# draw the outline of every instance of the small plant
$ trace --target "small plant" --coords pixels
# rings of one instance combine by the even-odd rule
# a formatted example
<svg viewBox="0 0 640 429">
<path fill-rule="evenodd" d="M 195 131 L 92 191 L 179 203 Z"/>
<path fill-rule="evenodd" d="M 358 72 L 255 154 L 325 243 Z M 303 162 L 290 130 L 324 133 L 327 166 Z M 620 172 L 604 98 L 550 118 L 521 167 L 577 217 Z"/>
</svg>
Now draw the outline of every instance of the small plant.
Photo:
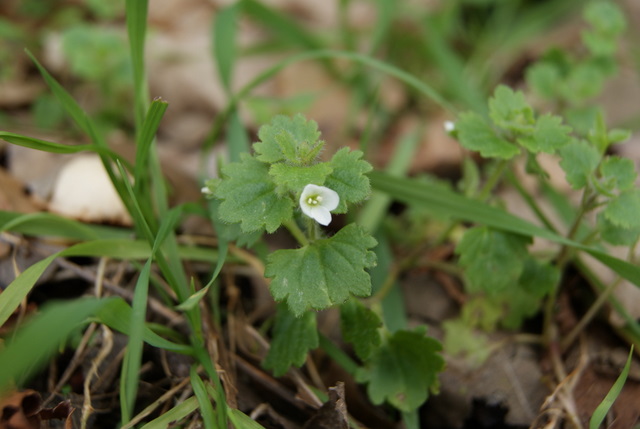
<svg viewBox="0 0 640 429">
<path fill-rule="evenodd" d="M 342 148 L 327 161 L 320 161 L 324 145 L 315 122 L 306 120 L 301 114 L 293 117 L 277 116 L 257 133 L 261 141 L 254 144 L 254 154 L 242 153 L 240 161 L 224 165 L 221 178 L 208 181 L 202 192 L 221 201 L 218 211 L 220 219 L 228 223 L 239 224 L 242 233 L 264 232 L 273 233 L 283 225 L 299 243 L 300 248 L 278 250 L 268 255 L 264 275 L 271 279 L 270 290 L 275 300 L 287 303 L 278 307 L 273 342 L 264 364 L 277 375 L 283 375 L 291 365 L 302 366 L 309 350 L 320 346 L 314 311 L 340 305 L 343 332 L 346 340 L 353 342 L 356 353 L 366 364 L 357 370 L 358 380 L 369 383 L 369 393 L 375 404 L 387 400 L 402 411 L 413 411 L 426 400 L 429 390 L 437 387 L 436 375 L 443 367 L 439 343 L 424 335 L 424 330 L 389 332 L 383 328 L 379 317 L 354 297 L 368 297 L 371 293 L 371 280 L 367 270 L 376 264 L 376 255 L 371 250 L 377 242 L 363 227 L 350 223 L 329 235 L 318 225 L 330 225 L 332 214 L 347 214 L 350 205 L 360 203 L 369 197 L 371 191 L 367 173 L 372 170 L 371 165 L 362 159 L 363 152 Z M 402 369 L 388 364 L 397 361 Z M 388 376 L 396 371 L 397 377 Z"/>
</svg>

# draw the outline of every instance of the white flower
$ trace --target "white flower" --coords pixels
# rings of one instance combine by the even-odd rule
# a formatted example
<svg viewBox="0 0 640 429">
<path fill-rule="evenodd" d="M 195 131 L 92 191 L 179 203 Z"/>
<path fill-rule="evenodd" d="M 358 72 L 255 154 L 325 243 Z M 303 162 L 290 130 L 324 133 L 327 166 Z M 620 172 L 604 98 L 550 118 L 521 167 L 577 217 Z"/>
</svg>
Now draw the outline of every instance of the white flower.
<svg viewBox="0 0 640 429">
<path fill-rule="evenodd" d="M 444 124 L 444 128 L 447 133 L 450 133 L 454 131 L 455 129 L 455 123 L 452 121 L 445 121 Z"/>
<path fill-rule="evenodd" d="M 211 190 L 208 186 L 205 186 L 201 188 L 201 192 L 204 196 L 208 197 L 213 196 L 213 192 Z"/>
<path fill-rule="evenodd" d="M 312 218 L 319 223 L 325 226 L 331 222 L 331 211 L 337 208 L 340 200 L 339 195 L 333 190 L 323 186 L 308 184 L 303 190 L 299 200 L 300 206 L 304 214 Z"/>
</svg>

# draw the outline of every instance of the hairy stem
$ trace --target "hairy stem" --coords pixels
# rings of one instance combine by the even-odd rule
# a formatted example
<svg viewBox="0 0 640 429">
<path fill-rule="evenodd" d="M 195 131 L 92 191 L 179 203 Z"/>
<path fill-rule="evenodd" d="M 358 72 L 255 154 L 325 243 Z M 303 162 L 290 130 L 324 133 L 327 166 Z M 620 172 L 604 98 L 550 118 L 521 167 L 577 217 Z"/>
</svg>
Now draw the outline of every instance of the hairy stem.
<svg viewBox="0 0 640 429">
<path fill-rule="evenodd" d="M 283 224 L 291 234 L 298 242 L 301 246 L 305 246 L 309 244 L 309 241 L 303 232 L 298 225 L 293 219 L 289 219 L 283 223 Z"/>
</svg>

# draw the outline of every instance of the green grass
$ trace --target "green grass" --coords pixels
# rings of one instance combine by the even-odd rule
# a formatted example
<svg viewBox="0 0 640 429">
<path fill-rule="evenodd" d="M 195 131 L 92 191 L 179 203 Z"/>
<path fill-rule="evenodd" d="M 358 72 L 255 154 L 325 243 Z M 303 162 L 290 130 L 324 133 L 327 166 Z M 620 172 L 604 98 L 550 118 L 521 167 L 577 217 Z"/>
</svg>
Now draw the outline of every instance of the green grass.
<svg viewBox="0 0 640 429">
<path fill-rule="evenodd" d="M 132 302 L 117 298 L 85 298 L 47 305 L 9 337 L 0 353 L 0 392 L 27 385 L 74 333 L 93 321 L 127 335 L 127 345 L 120 371 L 119 391 L 121 424 L 130 428 L 142 404 L 137 403 L 145 345 L 189 356 L 189 385 L 194 394 L 179 403 L 172 403 L 162 415 L 144 423 L 143 428 L 162 428 L 198 412 L 205 428 L 255 429 L 261 427 L 242 412 L 229 406 L 217 356 L 211 356 L 211 326 L 221 331 L 227 314 L 218 301 L 223 269 L 234 264 L 261 264 L 265 258 L 266 238 L 256 244 L 257 257 L 240 256 L 234 245 L 234 230 L 217 218 L 217 201 L 171 206 L 166 178 L 162 170 L 155 137 L 169 105 L 164 99 L 150 100 L 144 56 L 147 33 L 147 0 L 126 0 L 126 22 L 132 68 L 135 159 L 131 165 L 111 149 L 101 127 L 31 52 L 27 53 L 50 90 L 87 143 L 72 146 L 1 130 L 1 140 L 34 150 L 60 154 L 91 152 L 98 154 L 135 225 L 129 228 L 90 225 L 46 213 L 24 214 L 0 211 L 0 233 L 69 239 L 69 245 L 25 269 L 0 293 L 0 326 L 9 321 L 55 259 L 82 256 L 128 261 L 137 269 Z M 351 90 L 350 113 L 342 127 L 345 136 L 358 127 L 358 116 L 362 112 L 368 120 L 358 140 L 370 158 L 404 112 L 389 112 L 379 101 L 379 85 L 383 78 L 396 79 L 411 100 L 406 109 L 426 119 L 433 111 L 450 117 L 467 108 L 485 114 L 487 94 L 505 72 L 491 68 L 499 55 L 500 64 L 506 64 L 568 11 L 569 1 L 557 0 L 531 5 L 519 1 L 470 6 L 473 2 L 453 1 L 435 11 L 413 11 L 406 6 L 383 0 L 372 2 L 378 14 L 373 26 L 365 36 L 348 25 L 349 0 L 339 1 L 339 28 L 330 34 L 315 32 L 291 16 L 254 0 L 244 0 L 218 10 L 211 27 L 211 56 L 229 101 L 212 121 L 211 129 L 202 149 L 202 157 L 225 137 L 231 163 L 250 150 L 251 132 L 239 113 L 259 86 L 298 62 L 317 62 L 336 83 Z M 405 244 L 395 236 L 389 222 L 389 209 L 394 201 L 425 212 L 424 223 L 437 219 L 449 219 L 438 240 L 456 244 L 452 234 L 460 224 L 477 224 L 528 237 L 538 237 L 564 246 L 579 256 L 582 252 L 593 256 L 618 275 L 640 287 L 640 266 L 611 255 L 598 246 L 591 246 L 560 235 L 540 210 L 540 225 L 522 219 L 487 201 L 494 186 L 486 185 L 479 199 L 407 175 L 422 142 L 423 124 L 395 138 L 392 156 L 382 169 L 369 175 L 374 193 L 351 217 L 377 236 L 378 267 L 370 271 L 375 297 L 368 301 L 390 331 L 406 329 L 409 322 L 398 281 L 403 269 L 394 252 Z M 170 292 L 162 291 L 163 304 L 184 317 L 186 334 L 166 325 L 162 332 L 146 321 L 149 296 L 158 292 L 162 282 Z M 209 220 L 218 234 L 215 248 L 181 244 L 178 230 L 190 214 Z M 235 75 L 242 55 L 277 53 L 280 60 L 237 89 Z M 419 29 L 402 49 L 417 54 L 410 72 L 387 58 L 397 40 L 396 26 Z M 241 49 L 238 42 L 244 19 L 261 27 L 268 35 L 266 43 Z M 622 388 L 631 362 L 592 417 L 590 428 L 598 427 Z M 351 373 L 356 373 L 361 363 L 353 360 L 322 334 L 320 347 Z M 192 262 L 206 262 L 212 267 L 203 286 L 184 266 Z M 571 219 L 576 216 L 560 195 L 547 188 L 545 195 Z M 421 427 L 418 410 L 403 412 L 400 417 L 408 428 Z M 584 277 L 599 289 L 606 289 L 592 275 L 577 256 L 575 260 Z M 640 327 L 618 307 L 636 338 Z M 486 17 L 486 23 L 479 23 L 468 16 L 470 10 Z M 534 196 L 517 187 L 532 207 L 537 208 Z M 357 48 L 366 40 L 366 50 Z"/>
</svg>

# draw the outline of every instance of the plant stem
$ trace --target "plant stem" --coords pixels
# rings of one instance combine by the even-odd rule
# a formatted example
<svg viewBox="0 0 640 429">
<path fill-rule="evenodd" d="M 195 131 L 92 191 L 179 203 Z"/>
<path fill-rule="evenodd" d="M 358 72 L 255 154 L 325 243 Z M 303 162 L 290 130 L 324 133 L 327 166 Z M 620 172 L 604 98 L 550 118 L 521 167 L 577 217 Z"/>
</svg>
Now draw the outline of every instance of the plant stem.
<svg viewBox="0 0 640 429">
<path fill-rule="evenodd" d="M 508 164 L 508 160 L 499 161 L 494 170 L 489 177 L 482 188 L 478 196 L 478 200 L 485 201 L 500 179 L 503 175 L 504 171 Z"/>
<path fill-rule="evenodd" d="M 618 276 L 617 279 L 607 286 L 601 293 L 576 325 L 565 338 L 563 338 L 560 344 L 561 350 L 563 352 L 567 350 L 573 343 L 578 336 L 591 321 L 607 301 L 610 295 L 621 282 L 623 278 Z"/>
<path fill-rule="evenodd" d="M 543 337 L 546 345 L 549 346 L 552 340 L 551 331 L 553 319 L 554 309 L 562 280 L 562 275 L 557 285 L 556 284 L 547 297 L 544 308 Z M 580 206 L 579 211 L 567 235 L 567 239 L 574 240 L 575 236 L 579 229 L 585 215 L 591 210 L 592 202 L 595 197 L 588 186 L 583 193 Z M 561 273 L 564 273 L 566 265 L 573 256 L 573 250 L 571 246 L 563 245 L 556 259 L 556 266 Z"/>
<path fill-rule="evenodd" d="M 309 244 L 309 241 L 303 232 L 298 225 L 293 219 L 289 219 L 283 223 L 283 224 L 291 234 L 298 242 L 301 246 L 305 246 Z"/>
<path fill-rule="evenodd" d="M 507 179 L 511 185 L 513 185 L 517 191 L 537 217 L 544 225 L 548 229 L 552 231 L 557 233 L 558 230 L 543 212 L 539 205 L 537 203 L 534 197 L 528 192 L 526 190 L 515 176 L 512 171 L 509 170 L 506 174 L 507 174 Z"/>
<path fill-rule="evenodd" d="M 600 293 L 597 298 L 578 323 L 571 331 L 561 342 L 561 350 L 564 351 L 568 349 L 573 343 L 582 330 L 588 325 L 609 299 L 614 290 L 623 281 L 622 277 L 618 276 L 615 281 L 614 281 L 603 289 L 601 287 L 593 289 L 599 289 Z M 631 263 L 633 261 L 635 250 L 635 246 L 631 246 L 627 258 Z M 590 272 L 592 278 L 589 280 L 593 280 L 593 276 Z M 587 277 L 586 273 L 582 275 Z M 579 268 L 585 268 L 584 266 Z M 617 309 L 619 313 L 621 312 Z"/>
<path fill-rule="evenodd" d="M 354 375 L 359 366 L 356 362 L 339 347 L 323 334 L 319 333 L 319 344 L 322 349 L 337 363 L 346 371 L 350 374 Z"/>
<path fill-rule="evenodd" d="M 309 242 L 314 242 L 318 236 L 317 232 L 317 225 L 315 221 L 311 218 L 307 218 L 307 231 L 309 239 Z"/>
</svg>

